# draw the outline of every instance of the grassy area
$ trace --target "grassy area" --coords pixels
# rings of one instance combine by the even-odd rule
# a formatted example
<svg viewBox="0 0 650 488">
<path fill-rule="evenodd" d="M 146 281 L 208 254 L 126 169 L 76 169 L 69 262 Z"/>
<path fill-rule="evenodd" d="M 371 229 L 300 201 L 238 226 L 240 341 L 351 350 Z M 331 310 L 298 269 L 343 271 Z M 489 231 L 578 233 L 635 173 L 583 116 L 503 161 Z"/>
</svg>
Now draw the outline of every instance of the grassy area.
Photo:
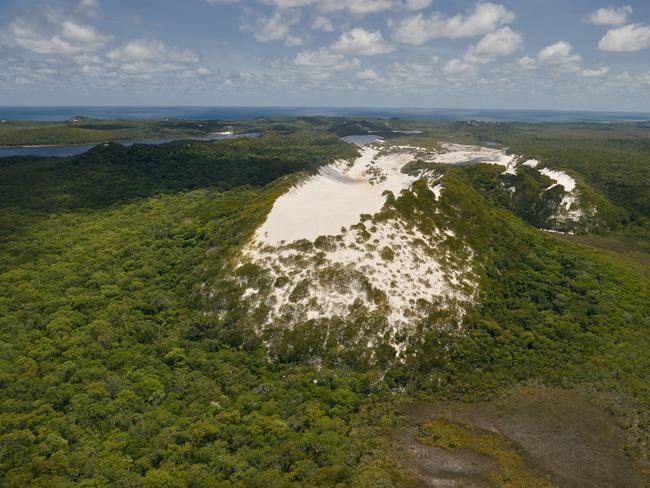
<svg viewBox="0 0 650 488">
<path fill-rule="evenodd" d="M 404 463 L 413 467 L 424 482 L 479 486 L 494 486 L 487 482 L 505 471 L 500 465 L 507 464 L 508 471 L 523 473 L 510 478 L 515 479 L 525 476 L 558 486 L 617 486 L 633 488 L 645 487 L 650 479 L 642 464 L 635 465 L 624 447 L 626 442 L 624 427 L 627 418 L 620 413 L 621 397 L 588 388 L 549 388 L 533 382 L 509 390 L 488 401 L 470 403 L 459 401 L 415 401 L 404 409 L 405 425 L 393 431 L 392 438 L 404 451 Z"/>
<path fill-rule="evenodd" d="M 506 488 L 552 488 L 554 485 L 547 481 L 536 477 L 527 467 L 521 453 L 513 444 L 500 434 L 493 432 L 474 432 L 469 427 L 455 423 L 443 418 L 439 418 L 423 423 L 416 433 L 416 440 L 423 444 L 452 451 L 459 449 L 467 449 L 494 459 L 499 466 L 499 470 L 490 474 L 489 478 L 499 487 Z"/>
</svg>

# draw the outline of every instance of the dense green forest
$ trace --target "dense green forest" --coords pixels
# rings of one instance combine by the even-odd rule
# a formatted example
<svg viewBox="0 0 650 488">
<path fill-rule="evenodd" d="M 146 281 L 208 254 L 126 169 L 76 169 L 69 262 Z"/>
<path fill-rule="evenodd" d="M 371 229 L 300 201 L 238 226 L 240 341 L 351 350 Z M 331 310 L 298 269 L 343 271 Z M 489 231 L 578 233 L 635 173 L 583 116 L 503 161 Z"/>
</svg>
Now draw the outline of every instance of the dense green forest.
<svg viewBox="0 0 650 488">
<path fill-rule="evenodd" d="M 400 407 L 413 398 L 482 400 L 521 383 L 537 383 L 567 388 L 580 385 L 612 395 L 620 424 L 626 428 L 628 457 L 641 465 L 650 462 L 650 268 L 597 244 L 601 238 L 646 250 L 650 212 L 650 129 L 642 124 L 576 125 L 452 124 L 391 121 L 393 129 L 422 130 L 421 141 L 453 140 L 471 142 L 496 141 L 519 153 L 555 164 L 577 176 L 609 212 L 592 245 L 541 232 L 530 225 L 520 206 L 507 202 L 495 182 L 496 170 L 487 164 L 445 168 L 445 196 L 436 202 L 423 180 L 390 202 L 376 218 L 422 216 L 418 226 L 433 226 L 452 218 L 461 223 L 459 237 L 475 248 L 481 267 L 480 298 L 465 318 L 463 335 L 428 329 L 401 362 L 365 363 L 358 351 L 335 348 L 313 355 L 317 324 L 306 323 L 298 334 L 287 335 L 299 353 L 272 359 L 239 322 L 237 290 L 226 287 L 214 290 L 233 310 L 227 323 L 213 314 L 203 287 L 217 282 L 270 209 L 275 199 L 302 175 L 336 159 L 354 159 L 357 150 L 334 136 L 386 129 L 384 122 L 316 118 L 268 122 L 269 129 L 286 133 L 218 142 L 179 142 L 156 146 L 103 144 L 85 154 L 68 158 L 0 158 L 0 485 L 9 487 L 138 486 L 160 487 L 416 486 L 416 481 L 385 434 L 400 423 Z M 413 142 L 416 136 L 394 136 L 399 143 Z M 252 130 L 266 127 L 261 122 L 246 122 Z"/>
<path fill-rule="evenodd" d="M 111 121 L 78 116 L 66 121 L 50 122 L 20 121 L 1 121 L 0 126 L 0 146 L 19 146 L 100 143 L 123 139 L 164 138 L 178 138 L 203 135 L 221 129 L 222 125 L 217 123 L 171 120 L 119 120 Z"/>
</svg>

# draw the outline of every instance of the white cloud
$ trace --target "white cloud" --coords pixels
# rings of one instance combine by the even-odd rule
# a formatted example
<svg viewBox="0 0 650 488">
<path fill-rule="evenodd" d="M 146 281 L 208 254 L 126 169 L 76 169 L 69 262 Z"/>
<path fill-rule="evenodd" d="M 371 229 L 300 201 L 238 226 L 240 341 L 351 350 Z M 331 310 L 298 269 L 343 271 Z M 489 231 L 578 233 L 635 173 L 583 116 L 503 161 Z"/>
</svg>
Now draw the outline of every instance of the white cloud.
<svg viewBox="0 0 650 488">
<path fill-rule="evenodd" d="M 280 8 L 290 8 L 301 7 L 318 3 L 319 0 L 265 0 L 264 3 Z"/>
<path fill-rule="evenodd" d="M 380 79 L 379 75 L 373 70 L 371 69 L 366 69 L 356 73 L 355 77 L 359 80 L 366 81 L 376 81 Z"/>
<path fill-rule="evenodd" d="M 315 69 L 322 69 L 340 71 L 356 69 L 360 66 L 360 61 L 356 58 L 349 59 L 341 54 L 334 53 L 326 49 L 322 48 L 318 50 L 304 50 L 299 52 L 295 57 L 293 61 L 294 65 L 299 67 Z"/>
<path fill-rule="evenodd" d="M 362 15 L 384 11 L 388 10 L 394 7 L 394 2 L 391 0 L 321 0 L 319 3 L 319 9 L 324 12 L 337 12 L 346 11 L 353 14 Z"/>
<path fill-rule="evenodd" d="M 294 47 L 301 46 L 305 43 L 304 39 L 298 36 L 289 35 L 285 37 L 284 41 L 284 45 L 288 47 Z"/>
<path fill-rule="evenodd" d="M 610 72 L 610 68 L 606 66 L 601 67 L 589 69 L 583 69 L 579 71 L 579 75 L 584 77 L 591 78 L 595 78 L 604 76 Z"/>
<path fill-rule="evenodd" d="M 294 8 L 310 6 L 314 6 L 321 12 L 327 13 L 340 12 L 348 12 L 358 16 L 390 10 L 401 9 L 412 11 L 416 11 L 426 8 L 431 4 L 433 0 L 262 0 L 267 4 L 281 9 L 286 8 Z M 213 0 L 217 3 L 221 0 Z"/>
<path fill-rule="evenodd" d="M 631 24 L 620 28 L 610 29 L 601 39 L 598 45 L 599 49 L 606 51 L 621 52 L 631 52 L 641 50 L 650 47 L 650 26 L 639 24 Z"/>
<path fill-rule="evenodd" d="M 558 73 L 571 73 L 586 78 L 596 78 L 605 76 L 610 72 L 610 68 L 606 66 L 599 66 L 588 68 L 584 67 L 582 63 L 582 58 L 579 54 L 575 53 L 571 44 L 565 41 L 560 41 L 542 49 L 538 54 L 536 59 L 526 56 L 517 60 L 516 66 L 522 71 L 532 71 L 542 67 L 548 68 Z"/>
<path fill-rule="evenodd" d="M 404 4 L 404 7 L 408 10 L 417 11 L 415 10 L 420 10 L 424 9 L 428 7 L 432 4 L 433 0 L 406 0 Z"/>
<path fill-rule="evenodd" d="M 0 47 L 0 82 L 1 86 L 61 87 L 69 93 L 81 88 L 91 94 L 99 87 L 129 88 L 147 90 L 176 87 L 178 94 L 193 86 L 202 93 L 208 90 L 253 91 L 259 85 L 284 91 L 287 97 L 298 91 L 308 94 L 344 93 L 353 97 L 356 89 L 388 95 L 397 92 L 422 99 L 452 93 L 478 97 L 497 94 L 527 97 L 534 93 L 565 93 L 582 95 L 590 90 L 614 93 L 617 87 L 624 96 L 638 92 L 642 94 L 650 88 L 650 73 L 620 72 L 603 65 L 586 63 L 568 42 L 562 40 L 528 56 L 520 54 L 524 39 L 512 24 L 515 15 L 497 1 L 469 3 L 469 9 L 444 14 L 430 10 L 431 0 L 259 0 L 249 2 L 267 10 L 257 13 L 244 7 L 250 3 L 240 0 L 204 0 L 212 4 L 239 4 L 231 12 L 242 11 L 249 25 L 241 27 L 262 42 L 276 41 L 285 45 L 301 45 L 310 36 L 321 38 L 324 32 L 335 33 L 322 48 L 297 49 L 256 67 L 257 57 L 250 57 L 247 68 L 256 72 L 222 73 L 207 68 L 195 52 L 155 40 L 126 38 L 117 44 L 112 36 L 93 25 L 92 17 L 99 7 L 97 0 L 73 0 L 69 13 L 44 8 L 40 16 L 6 21 L 2 34 L 11 42 Z M 398 46 L 378 24 L 367 24 L 360 19 L 363 15 L 389 9 L 396 21 L 388 23 L 395 40 L 419 44 L 438 38 L 471 38 L 436 65 L 430 49 L 411 49 L 370 61 L 362 57 L 394 52 Z M 598 25 L 612 25 L 602 29 L 601 50 L 628 51 L 640 49 L 649 44 L 646 24 L 627 25 L 611 16 L 606 22 L 601 14 Z M 630 18 L 631 9 L 620 8 L 616 9 Z M 380 14 L 370 20 L 382 22 L 384 15 Z M 22 49 L 43 55 L 27 54 Z M 311 7 L 302 12 L 298 8 Z"/>
<path fill-rule="evenodd" d="M 331 49 L 334 52 L 344 54 L 352 54 L 368 56 L 383 54 L 394 51 L 394 47 L 384 41 L 382 33 L 378 30 L 373 31 L 369 31 L 362 28 L 354 28 L 342 34 L 337 41 L 332 44 Z"/>
<path fill-rule="evenodd" d="M 409 91 L 429 88 L 436 85 L 439 81 L 438 76 L 440 70 L 437 68 L 438 58 L 434 56 L 427 62 L 395 62 L 390 64 L 384 71 L 386 74 L 386 79 L 381 79 L 388 89 L 397 89 L 401 91 Z"/>
<path fill-rule="evenodd" d="M 384 11 L 391 9 L 396 5 L 395 0 L 298 0 L 264 0 L 265 3 L 281 9 L 303 7 L 313 5 L 320 11 L 325 13 L 340 12 L 346 11 L 358 15 L 362 15 Z M 411 2 L 420 2 L 424 0 L 411 0 Z"/>
<path fill-rule="evenodd" d="M 58 54 L 69 55 L 80 51 L 80 50 L 59 36 L 47 36 L 38 32 L 21 19 L 17 19 L 9 25 L 10 44 L 40 54 Z"/>
<path fill-rule="evenodd" d="M 475 64 L 466 62 L 466 61 L 459 59 L 453 59 L 447 62 L 443 68 L 443 73 L 448 76 L 454 78 L 462 78 L 472 76 L 476 74 L 477 70 Z"/>
<path fill-rule="evenodd" d="M 276 77 L 283 80 L 283 82 L 300 88 L 321 89 L 326 85 L 330 86 L 344 83 L 349 77 L 352 72 L 358 70 L 361 64 L 358 58 L 350 58 L 338 53 L 334 53 L 324 47 L 316 50 L 302 50 L 288 63 L 284 60 L 276 60 L 271 64 L 281 71 L 277 72 Z"/>
<path fill-rule="evenodd" d="M 436 38 L 448 38 L 452 39 L 484 35 L 494 31 L 499 28 L 510 23 L 514 20 L 514 14 L 502 5 L 488 2 L 479 2 L 473 9 L 465 14 L 459 14 L 452 17 L 446 17 L 439 12 L 435 12 L 426 17 L 421 13 L 405 19 L 393 25 L 393 38 L 397 41 L 402 43 L 419 45 Z"/>
<path fill-rule="evenodd" d="M 84 25 L 71 21 L 64 21 L 61 27 L 61 37 L 71 42 L 77 43 L 80 45 L 89 46 L 93 49 L 100 48 L 112 39 L 112 36 L 108 35 L 102 35 L 96 32 L 94 28 L 90 26 Z"/>
<path fill-rule="evenodd" d="M 163 42 L 157 39 L 141 39 L 127 43 L 121 47 L 108 52 L 107 57 L 112 60 L 124 63 L 147 62 L 154 62 L 160 64 L 168 63 L 179 64 L 195 64 L 199 62 L 199 57 L 194 53 L 188 49 L 178 49 L 169 47 Z"/>
<path fill-rule="evenodd" d="M 438 59 L 433 59 L 430 63 L 412 62 L 396 62 L 392 63 L 384 70 L 387 74 L 388 80 L 391 85 L 396 88 L 403 89 L 409 86 L 417 86 L 430 85 L 437 82 L 437 77 L 440 71 L 436 66 Z"/>
<path fill-rule="evenodd" d="M 626 23 L 629 15 L 633 13 L 633 9 L 629 6 L 618 8 L 600 8 L 588 16 L 586 20 L 591 23 L 597 25 L 622 25 Z"/>
<path fill-rule="evenodd" d="M 538 62 L 541 64 L 546 64 L 551 66 L 560 72 L 575 72 L 579 70 L 582 59 L 580 55 L 573 52 L 573 46 L 569 43 L 565 41 L 560 41 L 542 49 L 538 55 Z"/>
<path fill-rule="evenodd" d="M 36 18 L 29 23 L 19 17 L 11 22 L 3 34 L 9 47 L 27 50 L 45 56 L 41 57 L 17 57 L 11 64 L 11 78 L 16 79 L 23 78 L 36 85 L 49 87 L 60 86 L 67 90 L 94 89 L 98 86 L 112 87 L 119 86 L 134 86 L 146 80 L 149 87 L 162 86 L 199 86 L 210 73 L 209 69 L 201 65 L 199 57 L 190 50 L 169 47 L 159 40 L 136 40 L 110 50 L 109 43 L 115 38 L 110 34 L 99 33 L 94 27 L 79 21 L 80 14 L 91 15 L 80 8 L 96 9 L 98 2 L 82 2 L 75 11 L 77 15 L 69 18 L 53 9 L 46 9 L 41 19 Z M 0 65 L 0 71 L 6 67 L 7 58 Z"/>
<path fill-rule="evenodd" d="M 631 90 L 647 90 L 646 86 L 650 86 L 650 71 L 643 73 L 631 73 L 627 71 L 622 72 L 606 78 L 604 82 L 606 86 L 617 89 L 623 89 L 627 94 Z"/>
<path fill-rule="evenodd" d="M 283 41 L 286 46 L 298 46 L 304 43 L 303 39 L 290 33 L 292 27 L 300 22 L 300 13 L 294 10 L 283 13 L 276 11 L 269 17 L 259 16 L 254 19 L 253 23 L 245 23 L 242 27 L 243 30 L 252 31 L 256 40 L 263 42 Z"/>
<path fill-rule="evenodd" d="M 523 47 L 523 38 L 521 34 L 512 30 L 508 27 L 503 27 L 497 31 L 487 34 L 476 44 L 470 47 L 464 57 L 465 61 L 481 64 L 484 64 L 492 61 L 499 57 L 511 55 Z"/>
<path fill-rule="evenodd" d="M 314 30 L 318 30 L 326 32 L 333 32 L 334 28 L 332 22 L 327 17 L 323 16 L 318 16 L 312 21 L 311 28 Z"/>
<path fill-rule="evenodd" d="M 517 60 L 517 65 L 522 69 L 527 71 L 536 69 L 537 65 L 537 64 L 535 59 L 528 56 L 523 56 L 523 57 Z"/>
<path fill-rule="evenodd" d="M 21 19 L 17 19 L 9 25 L 10 44 L 40 54 L 71 55 L 91 51 L 95 51 L 101 48 L 112 39 L 112 36 L 98 34 L 93 27 L 65 20 L 57 29 L 57 34 L 47 34 L 42 29 L 29 24 Z"/>
</svg>

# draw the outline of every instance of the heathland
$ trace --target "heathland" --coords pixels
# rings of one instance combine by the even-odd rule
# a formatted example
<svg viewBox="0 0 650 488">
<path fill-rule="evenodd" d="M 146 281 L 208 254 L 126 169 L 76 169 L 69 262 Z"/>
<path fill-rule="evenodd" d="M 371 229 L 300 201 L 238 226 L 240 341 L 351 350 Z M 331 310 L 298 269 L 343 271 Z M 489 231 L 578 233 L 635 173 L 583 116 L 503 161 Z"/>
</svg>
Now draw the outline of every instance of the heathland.
<svg viewBox="0 0 650 488">
<path fill-rule="evenodd" d="M 416 486 L 423 480 L 467 481 L 478 486 L 585 486 L 617 480 L 621 486 L 645 486 L 650 453 L 650 123 L 595 124 L 452 123 L 378 119 L 303 117 L 244 121 L 110 121 L 78 119 L 64 123 L 14 123 L 0 129 L 0 145 L 102 143 L 84 154 L 59 158 L 16 157 L 0 159 L 0 482 L 4 486 L 189 486 Z M 218 131 L 263 134 L 255 138 L 124 146 L 109 141 L 150 137 L 192 137 Z M 384 141 L 358 147 L 340 139 L 350 135 L 372 135 Z M 346 220 L 344 226 L 317 227 L 308 217 Z M 432 470 L 426 459 L 461 467 L 458 471 Z M 367 192 L 342 207 L 335 205 L 350 192 Z M 594 474 L 581 468 L 595 459 L 602 468 Z M 574 446 L 575 464 L 567 463 L 567 445 Z M 327 207 L 330 190 L 340 198 Z M 281 225 L 295 216 L 294 226 Z"/>
</svg>

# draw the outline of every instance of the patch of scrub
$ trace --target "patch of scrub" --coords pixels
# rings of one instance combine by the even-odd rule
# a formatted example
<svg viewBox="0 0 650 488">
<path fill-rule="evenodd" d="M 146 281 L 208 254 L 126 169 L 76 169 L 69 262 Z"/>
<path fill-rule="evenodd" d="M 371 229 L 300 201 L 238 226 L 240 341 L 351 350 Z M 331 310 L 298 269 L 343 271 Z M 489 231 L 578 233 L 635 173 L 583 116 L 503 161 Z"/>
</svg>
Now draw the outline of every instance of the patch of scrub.
<svg viewBox="0 0 650 488">
<path fill-rule="evenodd" d="M 498 467 L 487 475 L 488 479 L 501 487 L 524 488 L 551 488 L 555 486 L 547 480 L 541 479 L 530 473 L 525 463 L 521 451 L 503 436 L 495 432 L 478 432 L 464 425 L 451 422 L 443 417 L 424 422 L 416 432 L 416 441 L 428 446 L 441 448 L 447 451 L 469 450 L 494 460 Z"/>
<path fill-rule="evenodd" d="M 424 486 L 494 486 L 493 474 L 503 472 L 497 454 L 511 454 L 504 460 L 518 471 L 538 480 L 562 487 L 603 487 L 640 488 L 649 486 L 650 475 L 635 467 L 625 453 L 626 433 L 621 429 L 622 421 L 614 415 L 618 401 L 613 397 L 580 390 L 536 387 L 523 387 L 510 391 L 507 395 L 491 401 L 467 403 L 458 401 L 416 402 L 408 407 L 404 413 L 408 424 L 394 431 L 395 440 L 409 452 L 408 462 L 419 475 Z M 518 478 L 513 476 L 506 484 L 497 482 L 497 486 L 536 486 L 533 484 L 508 484 Z"/>
</svg>

